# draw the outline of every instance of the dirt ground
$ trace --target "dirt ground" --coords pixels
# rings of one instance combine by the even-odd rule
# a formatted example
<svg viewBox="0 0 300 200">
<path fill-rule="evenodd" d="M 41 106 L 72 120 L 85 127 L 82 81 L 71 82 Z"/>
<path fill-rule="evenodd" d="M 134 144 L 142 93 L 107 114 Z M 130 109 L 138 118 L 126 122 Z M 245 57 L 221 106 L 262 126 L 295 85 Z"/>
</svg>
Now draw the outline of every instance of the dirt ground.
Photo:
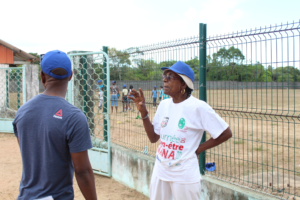
<svg viewBox="0 0 300 200">
<path fill-rule="evenodd" d="M 0 133 L 0 150 L 1 154 L 0 159 L 0 200 L 12 200 L 17 198 L 19 191 L 19 184 L 21 179 L 22 169 L 22 162 L 18 145 L 14 134 L 8 133 Z M 117 182 L 110 178 L 98 175 L 95 175 L 96 186 L 97 194 L 99 200 L 145 200 L 149 199 L 142 194 L 135 191 Z M 75 200 L 83 200 L 84 198 L 82 195 L 76 182 L 76 180 L 74 177 L 74 184 Z"/>
</svg>

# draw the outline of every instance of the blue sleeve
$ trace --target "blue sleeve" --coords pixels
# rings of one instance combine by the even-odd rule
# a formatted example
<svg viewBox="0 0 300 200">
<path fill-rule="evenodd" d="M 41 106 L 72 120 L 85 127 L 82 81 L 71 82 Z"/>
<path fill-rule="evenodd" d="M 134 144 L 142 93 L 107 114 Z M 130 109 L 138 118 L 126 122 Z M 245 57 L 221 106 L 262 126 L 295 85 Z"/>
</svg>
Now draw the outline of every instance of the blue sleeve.
<svg viewBox="0 0 300 200">
<path fill-rule="evenodd" d="M 89 149 L 93 147 L 92 146 L 89 129 L 86 117 L 81 111 L 76 113 L 71 117 L 71 118 L 68 124 L 67 139 L 68 144 L 70 152 L 73 153 L 81 152 Z"/>
<path fill-rule="evenodd" d="M 13 123 L 12 121 L 13 129 L 14 133 L 17 138 L 18 136 L 17 122 L 19 118 L 19 113 L 18 111 L 15 117 Z"/>
<path fill-rule="evenodd" d="M 16 126 L 15 119 L 12 123 L 15 136 L 18 137 L 17 124 Z"/>
</svg>

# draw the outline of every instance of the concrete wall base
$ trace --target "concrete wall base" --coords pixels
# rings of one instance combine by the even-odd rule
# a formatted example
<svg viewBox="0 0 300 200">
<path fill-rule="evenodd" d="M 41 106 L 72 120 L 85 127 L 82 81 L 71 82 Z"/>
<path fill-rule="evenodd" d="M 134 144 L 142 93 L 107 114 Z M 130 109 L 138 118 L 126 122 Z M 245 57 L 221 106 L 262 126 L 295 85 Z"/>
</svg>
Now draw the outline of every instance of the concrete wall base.
<svg viewBox="0 0 300 200">
<path fill-rule="evenodd" d="M 254 200 L 273 200 L 277 199 L 277 198 L 256 192 L 252 190 L 237 186 L 214 178 L 209 176 L 210 175 L 206 175 L 202 177 L 201 199 L 202 200 Z"/>
<path fill-rule="evenodd" d="M 132 150 L 124 148 L 118 145 L 112 144 L 111 152 L 112 158 L 112 178 L 121 183 L 131 188 L 136 190 L 149 197 L 149 190 L 152 173 L 154 165 L 155 159 L 146 155 L 141 154 Z"/>
<path fill-rule="evenodd" d="M 155 158 L 148 156 L 126 148 L 120 146 L 112 143 L 112 178 L 121 183 L 149 197 L 149 191 L 151 178 L 154 165 L 155 161 Z M 241 187 L 221 181 L 207 175 L 202 177 L 201 200 L 255 200 L 278 199 L 273 197 L 266 195 Z"/>
</svg>

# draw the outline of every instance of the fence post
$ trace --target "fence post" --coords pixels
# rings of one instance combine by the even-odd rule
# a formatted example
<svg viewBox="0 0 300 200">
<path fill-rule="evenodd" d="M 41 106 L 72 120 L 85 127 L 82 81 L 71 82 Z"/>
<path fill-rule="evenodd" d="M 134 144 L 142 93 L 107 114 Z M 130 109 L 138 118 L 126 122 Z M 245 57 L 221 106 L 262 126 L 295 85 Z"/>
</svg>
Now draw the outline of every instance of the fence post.
<svg viewBox="0 0 300 200">
<path fill-rule="evenodd" d="M 21 72 L 18 72 L 17 76 L 16 74 L 17 84 L 17 109 L 21 108 L 20 107 L 20 80 L 21 78 L 19 73 Z"/>
<path fill-rule="evenodd" d="M 9 70 L 5 70 L 6 72 L 6 107 L 9 108 Z"/>
<path fill-rule="evenodd" d="M 107 113 L 107 109 L 111 109 L 109 108 L 107 108 L 107 99 L 109 99 L 106 94 L 107 94 L 107 89 L 110 89 L 108 88 L 107 87 L 107 63 L 106 63 L 107 61 L 105 57 L 104 56 L 103 69 L 103 86 L 104 84 L 103 91 L 103 99 L 104 103 L 103 108 L 103 113 Z M 104 131 L 103 136 L 105 141 L 107 141 L 107 129 L 108 131 L 107 124 L 107 120 L 104 116 Z M 107 55 L 108 53 L 108 48 L 107 46 L 103 46 L 103 53 L 104 51 Z"/>
<path fill-rule="evenodd" d="M 83 93 L 83 111 L 86 116 L 87 117 L 88 117 L 88 113 L 87 100 L 87 89 L 88 91 L 87 82 L 87 56 L 82 56 L 81 62 L 83 67 L 82 70 L 82 77 Z"/>
<path fill-rule="evenodd" d="M 206 103 L 207 99 L 206 82 L 206 35 L 207 31 L 206 28 L 206 24 L 200 23 L 199 32 L 199 99 L 205 101 Z M 206 160 L 205 155 L 205 151 L 203 152 L 201 152 L 199 156 L 200 172 L 203 176 L 205 173 L 205 166 Z M 204 132 L 201 141 L 201 143 L 204 143 L 206 140 L 206 132 Z"/>
</svg>

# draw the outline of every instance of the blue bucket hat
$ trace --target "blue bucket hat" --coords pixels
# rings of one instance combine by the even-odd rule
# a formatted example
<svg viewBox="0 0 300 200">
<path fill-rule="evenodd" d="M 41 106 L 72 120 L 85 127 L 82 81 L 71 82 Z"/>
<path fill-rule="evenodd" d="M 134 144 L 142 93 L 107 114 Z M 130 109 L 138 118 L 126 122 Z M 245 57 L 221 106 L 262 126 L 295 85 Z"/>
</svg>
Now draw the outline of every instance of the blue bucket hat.
<svg viewBox="0 0 300 200">
<path fill-rule="evenodd" d="M 125 83 L 123 86 L 124 87 L 126 87 Z"/>
<path fill-rule="evenodd" d="M 71 62 L 69 58 L 66 53 L 59 50 L 54 50 L 46 53 L 43 57 L 41 64 L 41 68 L 43 72 L 56 79 L 63 79 L 71 76 L 72 72 Z M 57 75 L 52 73 L 51 71 L 57 68 L 62 68 L 66 70 L 67 74 L 63 75 Z"/>
<path fill-rule="evenodd" d="M 167 67 L 162 67 L 161 70 L 170 70 L 178 74 L 184 81 L 191 90 L 194 90 L 194 84 L 193 86 L 194 80 L 194 73 L 192 69 L 186 64 L 181 61 L 179 61 L 177 62 L 169 68 Z"/>
<path fill-rule="evenodd" d="M 98 80 L 98 83 L 102 82 L 102 80 Z"/>
</svg>

